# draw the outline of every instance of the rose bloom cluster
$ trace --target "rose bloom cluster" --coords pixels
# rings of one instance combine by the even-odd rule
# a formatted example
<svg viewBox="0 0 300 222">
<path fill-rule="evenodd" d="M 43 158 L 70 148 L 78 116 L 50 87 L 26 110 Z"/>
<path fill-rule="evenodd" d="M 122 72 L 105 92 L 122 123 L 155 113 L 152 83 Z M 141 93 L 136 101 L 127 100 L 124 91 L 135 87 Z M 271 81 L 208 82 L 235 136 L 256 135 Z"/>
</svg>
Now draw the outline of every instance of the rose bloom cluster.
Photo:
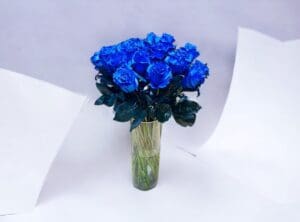
<svg viewBox="0 0 300 222">
<path fill-rule="evenodd" d="M 207 65 L 196 59 L 199 55 L 196 46 L 190 43 L 186 43 L 183 47 L 176 48 L 174 44 L 175 40 L 173 36 L 165 33 L 160 36 L 150 32 L 145 39 L 135 38 L 131 38 L 115 45 L 103 47 L 91 57 L 91 61 L 97 70 L 103 75 L 112 79 L 113 83 L 125 93 L 132 93 L 148 86 L 153 90 L 157 90 L 166 88 L 174 77 L 181 76 L 181 82 L 183 90 L 190 91 L 197 91 L 202 83 L 203 84 L 209 73 Z"/>
</svg>

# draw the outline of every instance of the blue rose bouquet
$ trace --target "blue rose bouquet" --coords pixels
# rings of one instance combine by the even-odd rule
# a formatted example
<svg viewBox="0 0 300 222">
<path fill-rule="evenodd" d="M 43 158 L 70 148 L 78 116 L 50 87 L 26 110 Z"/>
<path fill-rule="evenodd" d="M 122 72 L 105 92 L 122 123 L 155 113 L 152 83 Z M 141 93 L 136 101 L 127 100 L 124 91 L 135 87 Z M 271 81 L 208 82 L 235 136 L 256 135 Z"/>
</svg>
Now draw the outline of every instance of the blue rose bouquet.
<svg viewBox="0 0 300 222">
<path fill-rule="evenodd" d="M 91 57 L 91 61 L 98 72 L 96 76 L 96 85 L 102 96 L 96 100 L 95 105 L 99 105 L 103 104 L 114 107 L 115 115 L 114 120 L 122 122 L 131 121 L 131 131 L 144 121 L 152 121 L 157 120 L 162 123 L 168 121 L 172 115 L 176 122 L 183 126 L 192 126 L 196 118 L 196 114 L 200 108 L 197 102 L 189 100 L 184 91 L 195 91 L 199 94 L 199 87 L 203 84 L 209 73 L 207 65 L 196 59 L 199 55 L 196 46 L 190 43 L 186 43 L 184 47 L 177 48 L 174 44 L 175 38 L 169 34 L 163 34 L 160 37 L 153 33 L 149 33 L 145 39 L 135 38 L 131 38 L 115 45 L 103 47 Z"/>
<path fill-rule="evenodd" d="M 195 59 L 200 55 L 195 45 L 187 43 L 182 47 L 176 47 L 174 37 L 169 34 L 163 34 L 159 36 L 153 33 L 149 33 L 145 39 L 135 38 L 131 38 L 115 45 L 108 46 L 104 46 L 91 57 L 91 61 L 98 72 L 96 76 L 96 86 L 102 95 L 95 101 L 95 105 L 99 105 L 103 104 L 113 108 L 115 113 L 114 120 L 122 122 L 130 121 L 132 134 L 132 141 L 134 149 L 133 165 L 134 181 L 135 186 L 143 190 L 152 188 L 156 184 L 158 171 L 158 162 L 159 158 L 155 156 L 155 148 L 159 147 L 161 124 L 168 121 L 172 115 L 176 122 L 182 126 L 192 126 L 196 119 L 196 114 L 201 108 L 198 103 L 189 99 L 184 92 L 195 91 L 200 96 L 199 89 L 209 74 L 209 70 L 206 64 Z M 143 158 L 147 156 L 148 159 Z"/>
</svg>

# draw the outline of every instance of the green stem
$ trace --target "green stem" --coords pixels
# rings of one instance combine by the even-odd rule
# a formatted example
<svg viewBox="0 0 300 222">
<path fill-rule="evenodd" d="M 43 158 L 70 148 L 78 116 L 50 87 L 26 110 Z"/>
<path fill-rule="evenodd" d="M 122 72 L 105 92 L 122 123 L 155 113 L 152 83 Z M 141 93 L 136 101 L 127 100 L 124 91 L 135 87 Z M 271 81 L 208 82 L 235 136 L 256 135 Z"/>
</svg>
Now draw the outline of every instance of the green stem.
<svg viewBox="0 0 300 222">
<path fill-rule="evenodd" d="M 132 144 L 133 148 L 132 153 L 132 164 L 133 182 L 135 187 L 142 190 L 148 190 L 154 187 L 157 183 L 159 170 L 160 148 L 161 124 L 156 121 L 152 122 L 144 122 L 140 124 L 137 128 L 133 130 L 131 135 L 132 139 Z"/>
</svg>

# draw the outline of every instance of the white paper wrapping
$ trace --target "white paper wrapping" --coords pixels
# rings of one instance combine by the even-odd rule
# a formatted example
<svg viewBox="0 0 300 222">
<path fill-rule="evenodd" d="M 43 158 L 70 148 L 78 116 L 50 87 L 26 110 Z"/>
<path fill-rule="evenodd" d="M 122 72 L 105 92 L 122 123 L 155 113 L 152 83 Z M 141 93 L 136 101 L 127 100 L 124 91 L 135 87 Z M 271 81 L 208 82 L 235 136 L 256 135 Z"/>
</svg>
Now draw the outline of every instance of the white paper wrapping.
<svg viewBox="0 0 300 222">
<path fill-rule="evenodd" d="M 211 155 L 211 160 L 215 162 L 230 175 L 238 180 L 243 184 L 251 187 L 269 199 L 281 204 L 300 203 L 300 140 L 299 136 L 300 128 L 300 68 L 299 64 L 300 58 L 300 41 L 283 42 L 247 29 L 240 29 L 239 34 L 235 68 L 229 95 L 221 119 L 215 132 L 198 155 Z"/>
<path fill-rule="evenodd" d="M 0 68 L 0 215 L 17 213 L 32 209 L 35 205 L 43 183 L 51 164 L 61 145 L 69 129 L 80 110 L 82 105 L 85 101 L 85 97 L 55 86 L 48 83 L 6 70 Z"/>
</svg>

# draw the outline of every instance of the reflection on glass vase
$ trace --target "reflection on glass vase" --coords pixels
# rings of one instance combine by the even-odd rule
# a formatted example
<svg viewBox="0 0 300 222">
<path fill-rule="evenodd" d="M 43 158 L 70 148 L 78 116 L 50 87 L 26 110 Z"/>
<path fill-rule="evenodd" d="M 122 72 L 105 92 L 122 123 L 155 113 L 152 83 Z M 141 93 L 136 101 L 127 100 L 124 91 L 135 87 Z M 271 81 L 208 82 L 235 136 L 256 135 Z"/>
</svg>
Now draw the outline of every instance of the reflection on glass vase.
<svg viewBox="0 0 300 222">
<path fill-rule="evenodd" d="M 162 124 L 156 120 L 151 122 L 143 122 L 136 128 L 131 132 L 132 154 L 132 170 L 133 184 L 137 189 L 144 190 L 149 190 L 155 187 L 157 183 L 159 171 L 160 151 Z"/>
</svg>

